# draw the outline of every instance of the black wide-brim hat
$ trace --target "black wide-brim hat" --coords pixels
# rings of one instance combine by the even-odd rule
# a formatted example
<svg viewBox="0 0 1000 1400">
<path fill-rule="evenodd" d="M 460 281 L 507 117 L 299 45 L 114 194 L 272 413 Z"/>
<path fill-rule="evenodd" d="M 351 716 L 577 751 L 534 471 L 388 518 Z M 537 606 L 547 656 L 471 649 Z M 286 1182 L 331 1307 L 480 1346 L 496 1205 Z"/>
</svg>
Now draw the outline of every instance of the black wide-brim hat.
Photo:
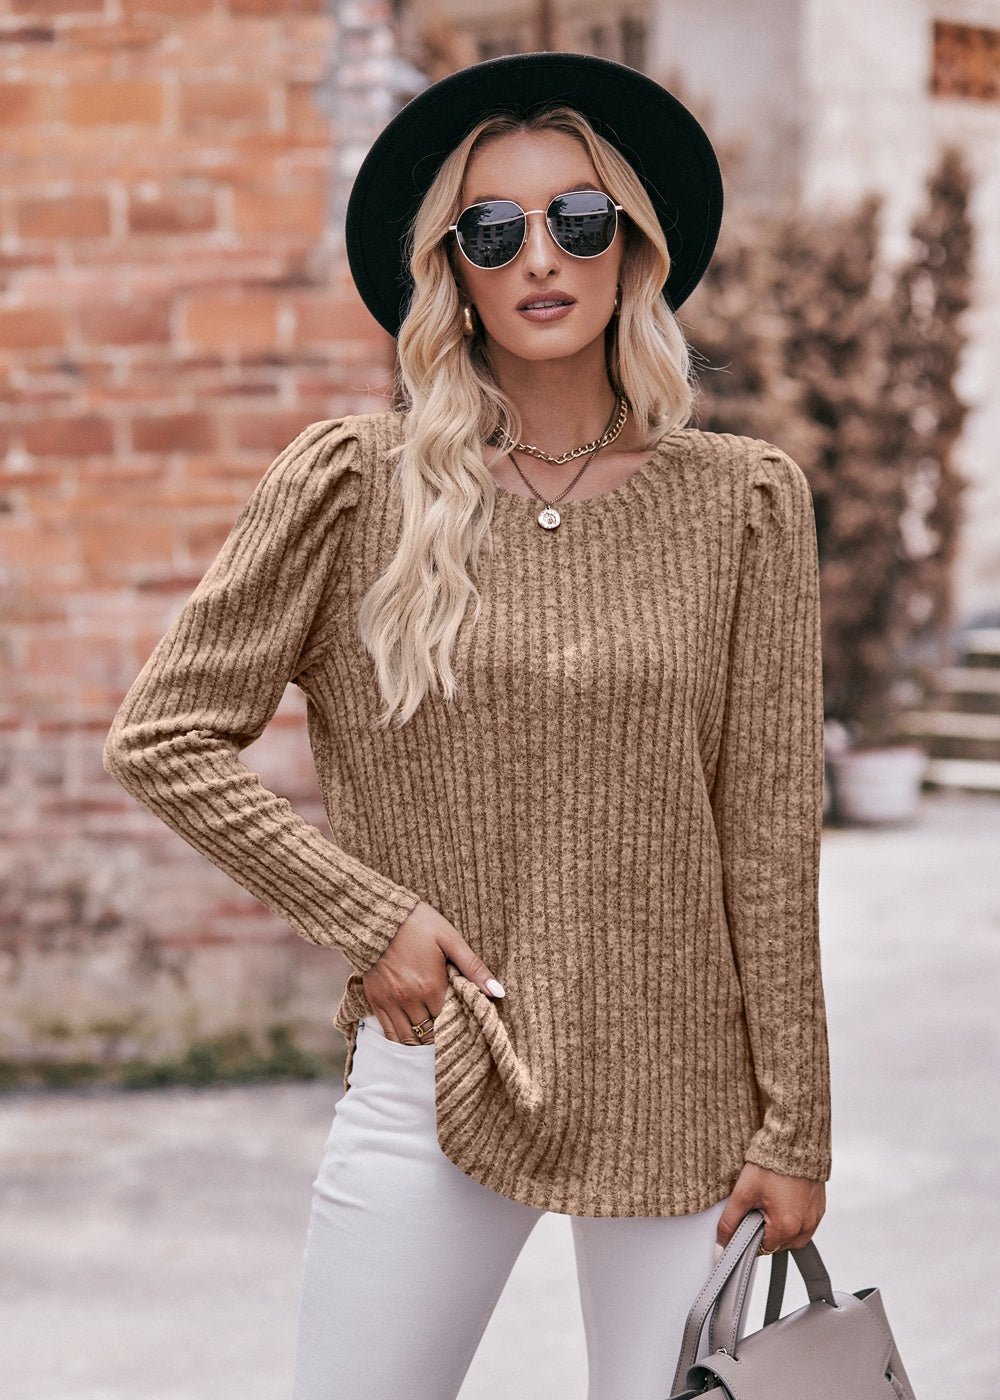
<svg viewBox="0 0 1000 1400">
<path fill-rule="evenodd" d="M 665 235 L 672 266 L 663 294 L 674 310 L 690 295 L 708 266 L 720 229 L 723 197 L 720 168 L 708 136 L 690 112 L 659 84 L 628 66 L 582 54 L 541 52 L 495 59 L 460 70 L 419 93 L 387 124 L 364 160 L 353 187 L 346 214 L 346 238 L 349 263 L 358 291 L 375 318 L 395 337 L 404 318 L 412 289 L 404 245 L 414 216 L 445 159 L 481 120 L 498 113 L 526 114 L 558 105 L 574 108 L 627 159 L 644 184 Z"/>
</svg>

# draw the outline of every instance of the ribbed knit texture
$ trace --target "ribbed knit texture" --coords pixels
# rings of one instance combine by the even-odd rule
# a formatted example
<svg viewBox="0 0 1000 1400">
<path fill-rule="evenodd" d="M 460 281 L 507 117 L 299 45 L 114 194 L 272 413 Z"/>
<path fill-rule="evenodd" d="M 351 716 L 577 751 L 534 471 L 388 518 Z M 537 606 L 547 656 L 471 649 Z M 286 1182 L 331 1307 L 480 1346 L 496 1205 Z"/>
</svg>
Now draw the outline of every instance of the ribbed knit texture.
<svg viewBox="0 0 1000 1400">
<path fill-rule="evenodd" d="M 582 1215 L 665 1215 L 699 1211 L 728 1194 L 745 1159 L 788 1174 L 825 1179 L 829 1171 L 829 1093 L 817 913 L 822 784 L 822 713 L 817 556 L 811 497 L 801 469 L 769 444 L 688 430 L 667 436 L 629 481 L 600 497 L 561 503 L 562 527 L 547 533 L 536 524 L 538 503 L 501 490 L 493 520 L 494 556 L 481 567 L 482 616 L 462 625 L 455 650 L 458 700 L 426 698 L 406 726 L 381 730 L 374 669 L 357 636 L 357 606 L 395 552 L 400 518 L 386 451 L 401 440 L 402 417 L 387 414 L 313 426 L 266 473 L 217 559 L 127 695 L 107 743 L 106 766 L 131 792 L 310 941 L 341 948 L 354 968 L 337 1019 L 352 1045 L 357 1016 L 367 1011 L 360 979 L 420 898 L 441 910 L 506 986 L 507 998 L 493 1003 L 452 967 L 447 1001 L 436 1023 L 438 1132 L 443 1151 L 465 1172 L 503 1194 L 540 1208 Z M 265 788 L 237 756 L 266 727 L 290 678 L 305 690 L 316 767 L 336 845 Z"/>
</svg>

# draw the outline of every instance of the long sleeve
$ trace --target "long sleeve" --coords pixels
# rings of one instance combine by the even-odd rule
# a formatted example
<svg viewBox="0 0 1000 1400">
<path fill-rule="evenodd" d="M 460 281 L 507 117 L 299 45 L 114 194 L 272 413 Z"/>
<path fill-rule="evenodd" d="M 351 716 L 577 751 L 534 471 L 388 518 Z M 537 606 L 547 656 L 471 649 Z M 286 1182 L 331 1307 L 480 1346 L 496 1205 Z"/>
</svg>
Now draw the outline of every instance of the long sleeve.
<svg viewBox="0 0 1000 1400">
<path fill-rule="evenodd" d="M 830 1171 L 830 1111 L 828 1058 L 818 939 L 818 889 L 823 777 L 823 716 L 818 564 L 811 493 L 801 469 L 776 449 L 766 448 L 750 470 L 748 515 L 730 643 L 727 700 L 711 802 L 721 853 L 726 914 L 745 1004 L 755 1076 L 764 1112 L 763 1124 L 747 1148 L 746 1159 L 781 1173 L 825 1180 Z"/>
<path fill-rule="evenodd" d="M 338 947 L 359 972 L 373 965 L 419 898 L 334 844 L 270 790 L 238 757 L 240 751 L 261 734 L 275 711 L 287 683 L 301 671 L 326 590 L 335 585 L 337 565 L 361 487 L 359 438 L 347 421 L 308 428 L 272 465 L 242 512 L 219 555 L 132 686 L 117 715 L 105 747 L 106 770 L 168 825 L 312 943 Z"/>
</svg>

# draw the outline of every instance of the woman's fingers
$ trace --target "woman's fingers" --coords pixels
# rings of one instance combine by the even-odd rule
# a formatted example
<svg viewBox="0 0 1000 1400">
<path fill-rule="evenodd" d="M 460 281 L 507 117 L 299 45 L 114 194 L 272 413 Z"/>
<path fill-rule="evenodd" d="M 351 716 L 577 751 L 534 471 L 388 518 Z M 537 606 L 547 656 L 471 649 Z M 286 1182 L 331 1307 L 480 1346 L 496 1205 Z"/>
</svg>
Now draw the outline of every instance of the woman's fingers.
<svg viewBox="0 0 1000 1400">
<path fill-rule="evenodd" d="M 746 1197 L 740 1189 L 740 1180 L 737 1184 L 730 1196 L 719 1222 L 717 1229 L 717 1243 L 723 1247 L 728 1245 L 738 1225 L 748 1211 L 754 1207 L 746 1202 Z"/>
<path fill-rule="evenodd" d="M 505 990 L 500 982 L 482 960 L 456 930 L 452 929 L 447 939 L 442 941 L 441 945 L 448 959 L 462 972 L 465 977 L 474 983 L 487 995 L 494 999 L 502 999 L 505 995 Z"/>
<path fill-rule="evenodd" d="M 748 1162 L 742 1170 L 719 1223 L 717 1234 L 718 1244 L 727 1245 L 736 1227 L 750 1209 L 759 1209 L 764 1216 L 766 1225 L 762 1248 L 768 1252 L 786 1248 L 801 1248 L 811 1238 L 825 1211 L 825 1188 L 822 1182 L 775 1173 Z"/>
<path fill-rule="evenodd" d="M 404 1043 L 428 1043 L 428 1034 L 421 1039 L 414 1034 L 413 1026 L 440 1013 L 447 990 L 447 962 L 451 961 L 489 997 L 502 997 L 505 991 L 499 981 L 446 918 L 430 905 L 421 900 L 403 922 L 381 957 L 363 976 L 365 995 L 388 1038 Z"/>
<path fill-rule="evenodd" d="M 388 1038 L 396 1040 L 401 1043 L 414 1045 L 433 1043 L 434 1035 L 434 1018 L 425 1004 L 418 1009 L 409 1011 L 403 1008 L 391 1008 L 386 1013 L 393 1031 L 390 1035 L 381 1016 L 380 1020 Z M 417 1035 L 417 1029 L 421 1031 L 421 1035 Z"/>
</svg>

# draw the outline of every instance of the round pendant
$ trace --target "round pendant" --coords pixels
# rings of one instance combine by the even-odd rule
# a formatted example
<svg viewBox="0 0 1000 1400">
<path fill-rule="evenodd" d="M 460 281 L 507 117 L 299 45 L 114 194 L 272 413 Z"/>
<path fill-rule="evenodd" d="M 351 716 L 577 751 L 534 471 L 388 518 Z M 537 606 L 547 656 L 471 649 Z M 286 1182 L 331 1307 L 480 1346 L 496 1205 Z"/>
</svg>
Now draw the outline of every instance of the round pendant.
<svg viewBox="0 0 1000 1400">
<path fill-rule="evenodd" d="M 559 526 L 561 522 L 561 517 L 558 511 L 554 507 L 547 505 L 539 514 L 537 518 L 539 525 L 543 528 L 549 530 L 553 530 Z"/>
</svg>

